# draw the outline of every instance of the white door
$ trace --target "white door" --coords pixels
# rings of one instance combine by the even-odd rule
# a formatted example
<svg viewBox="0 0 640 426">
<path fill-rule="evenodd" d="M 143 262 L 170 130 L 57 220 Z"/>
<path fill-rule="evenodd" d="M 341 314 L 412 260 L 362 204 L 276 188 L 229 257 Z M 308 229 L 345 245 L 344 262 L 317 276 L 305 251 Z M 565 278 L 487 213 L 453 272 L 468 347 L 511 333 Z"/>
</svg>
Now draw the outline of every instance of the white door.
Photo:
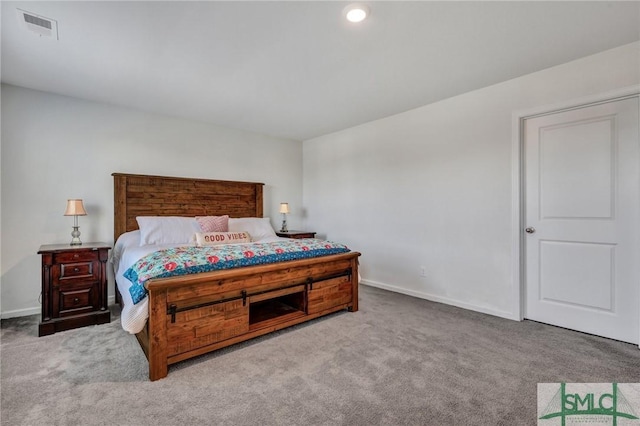
<svg viewBox="0 0 640 426">
<path fill-rule="evenodd" d="M 526 287 L 525 318 L 637 344 L 640 338 L 640 243 L 640 155 L 638 98 L 635 97 L 528 119 L 524 121 L 525 212 L 524 224 Z"/>
</svg>

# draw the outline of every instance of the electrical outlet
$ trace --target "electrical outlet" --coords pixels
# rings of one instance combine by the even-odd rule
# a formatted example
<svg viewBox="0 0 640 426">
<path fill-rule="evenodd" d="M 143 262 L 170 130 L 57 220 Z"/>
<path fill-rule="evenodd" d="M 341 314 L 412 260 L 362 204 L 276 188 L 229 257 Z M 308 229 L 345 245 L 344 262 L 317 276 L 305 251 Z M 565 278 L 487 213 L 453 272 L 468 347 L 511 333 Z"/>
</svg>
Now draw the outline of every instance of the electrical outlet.
<svg viewBox="0 0 640 426">
<path fill-rule="evenodd" d="M 424 266 L 420 266 L 420 276 L 422 277 L 426 277 L 426 267 Z"/>
</svg>

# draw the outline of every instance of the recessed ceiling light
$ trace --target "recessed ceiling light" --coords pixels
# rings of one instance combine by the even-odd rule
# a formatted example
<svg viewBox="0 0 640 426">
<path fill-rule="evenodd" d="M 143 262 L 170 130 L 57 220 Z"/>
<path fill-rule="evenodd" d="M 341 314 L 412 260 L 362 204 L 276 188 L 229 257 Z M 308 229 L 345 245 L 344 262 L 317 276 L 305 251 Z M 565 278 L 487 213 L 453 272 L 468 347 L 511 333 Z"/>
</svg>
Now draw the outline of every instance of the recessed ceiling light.
<svg viewBox="0 0 640 426">
<path fill-rule="evenodd" d="M 360 4 L 353 4 L 348 6 L 345 10 L 345 15 L 347 20 L 351 22 L 356 23 L 360 22 L 367 18 L 369 14 L 369 10 L 368 6 Z"/>
</svg>

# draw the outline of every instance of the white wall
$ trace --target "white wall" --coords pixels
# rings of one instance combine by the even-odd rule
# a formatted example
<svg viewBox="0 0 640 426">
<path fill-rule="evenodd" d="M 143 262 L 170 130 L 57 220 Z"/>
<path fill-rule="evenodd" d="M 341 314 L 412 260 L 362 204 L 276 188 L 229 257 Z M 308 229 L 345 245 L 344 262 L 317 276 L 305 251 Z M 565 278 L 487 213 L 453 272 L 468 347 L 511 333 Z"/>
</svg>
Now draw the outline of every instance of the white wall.
<svg viewBox="0 0 640 426">
<path fill-rule="evenodd" d="M 509 318 L 516 318 L 512 272 L 512 112 L 562 102 L 637 84 L 640 80 L 640 43 L 633 43 L 595 55 L 343 131 L 305 141 L 303 149 L 303 203 L 307 211 L 305 227 L 347 244 L 362 253 L 361 268 L 364 283 Z M 425 266 L 426 276 L 420 277 L 420 266 Z"/>
<path fill-rule="evenodd" d="M 274 228 L 280 225 L 279 202 L 290 202 L 292 214 L 287 217 L 291 229 L 300 228 L 302 197 L 302 144 L 298 141 L 287 140 L 190 121 L 35 91 L 2 84 L 1 179 L 1 312 L 3 317 L 40 313 L 39 297 L 41 286 L 40 257 L 36 254 L 41 244 L 69 243 L 73 218 L 63 216 L 67 198 L 82 198 L 89 216 L 79 218 L 81 238 L 85 242 L 96 241 L 113 242 L 113 183 L 111 173 L 117 172 L 265 182 L 265 215 L 271 215 Z M 109 293 L 113 295 L 113 283 L 109 283 Z"/>
</svg>

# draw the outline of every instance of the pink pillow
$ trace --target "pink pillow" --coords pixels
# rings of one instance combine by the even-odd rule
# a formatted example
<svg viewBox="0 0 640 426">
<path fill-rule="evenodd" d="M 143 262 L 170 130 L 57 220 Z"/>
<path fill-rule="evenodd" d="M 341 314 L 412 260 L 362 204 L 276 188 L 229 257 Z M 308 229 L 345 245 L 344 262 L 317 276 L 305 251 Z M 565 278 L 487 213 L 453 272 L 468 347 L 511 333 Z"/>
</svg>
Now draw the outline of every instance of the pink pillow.
<svg viewBox="0 0 640 426">
<path fill-rule="evenodd" d="M 228 222 L 229 218 L 228 214 L 223 216 L 212 216 L 196 217 L 196 220 L 204 232 L 228 232 Z"/>
</svg>

